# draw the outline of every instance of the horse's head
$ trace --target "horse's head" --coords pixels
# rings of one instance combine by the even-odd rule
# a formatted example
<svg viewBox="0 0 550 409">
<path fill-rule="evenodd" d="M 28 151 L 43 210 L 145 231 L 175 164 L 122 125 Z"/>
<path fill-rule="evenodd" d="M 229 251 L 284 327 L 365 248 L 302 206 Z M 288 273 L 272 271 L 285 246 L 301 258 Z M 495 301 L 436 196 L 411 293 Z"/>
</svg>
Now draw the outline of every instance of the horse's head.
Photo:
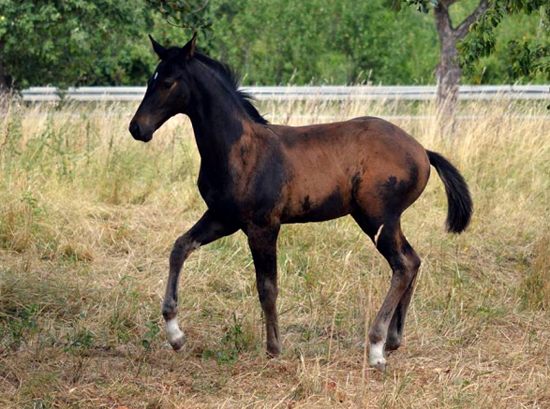
<svg viewBox="0 0 550 409">
<path fill-rule="evenodd" d="M 161 60 L 152 76 L 148 80 L 146 93 L 136 113 L 130 123 L 129 130 L 134 139 L 146 142 L 151 140 L 154 132 L 167 120 L 178 113 L 183 113 L 189 103 L 190 91 L 186 79 L 185 71 L 189 61 L 195 54 L 196 35 L 182 48 L 175 47 L 167 49 L 158 43 L 150 36 L 154 50 Z"/>
</svg>

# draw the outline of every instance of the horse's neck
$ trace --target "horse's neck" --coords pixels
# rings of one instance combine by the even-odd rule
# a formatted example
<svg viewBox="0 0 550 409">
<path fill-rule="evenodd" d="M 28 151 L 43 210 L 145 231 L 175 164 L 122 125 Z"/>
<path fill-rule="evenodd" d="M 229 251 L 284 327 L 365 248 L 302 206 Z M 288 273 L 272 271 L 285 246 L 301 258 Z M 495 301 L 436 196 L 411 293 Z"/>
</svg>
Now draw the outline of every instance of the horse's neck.
<svg viewBox="0 0 550 409">
<path fill-rule="evenodd" d="M 226 90 L 219 89 L 209 93 L 203 90 L 192 98 L 191 104 L 193 108 L 188 114 L 191 120 L 203 167 L 204 165 L 215 171 L 227 173 L 229 165 L 229 154 L 233 145 L 241 138 L 243 131 L 242 123 L 243 119 L 238 115 L 241 109 L 229 94 L 225 96 Z"/>
</svg>

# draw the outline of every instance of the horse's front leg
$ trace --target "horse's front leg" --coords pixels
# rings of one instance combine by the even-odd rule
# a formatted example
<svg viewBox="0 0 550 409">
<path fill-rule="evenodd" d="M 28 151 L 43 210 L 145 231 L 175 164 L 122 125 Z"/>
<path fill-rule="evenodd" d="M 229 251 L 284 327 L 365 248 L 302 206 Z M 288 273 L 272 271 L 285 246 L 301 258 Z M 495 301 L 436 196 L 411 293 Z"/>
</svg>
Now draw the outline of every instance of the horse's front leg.
<svg viewBox="0 0 550 409">
<path fill-rule="evenodd" d="M 248 240 L 253 258 L 256 274 L 256 281 L 260 302 L 265 316 L 267 343 L 267 353 L 272 357 L 276 357 L 280 355 L 282 347 L 279 333 L 277 312 L 276 309 L 276 300 L 278 295 L 277 276 L 277 239 L 280 227 L 280 225 L 266 227 L 248 226 L 247 230 Z"/>
<path fill-rule="evenodd" d="M 175 351 L 179 351 L 185 342 L 185 338 L 183 333 L 179 327 L 177 319 L 177 298 L 179 276 L 184 262 L 193 251 L 201 246 L 233 233 L 238 229 L 234 226 L 230 226 L 214 217 L 208 210 L 195 225 L 188 231 L 177 239 L 170 255 L 170 267 L 168 281 L 162 309 L 162 313 L 166 323 L 166 328 L 168 340 Z"/>
</svg>

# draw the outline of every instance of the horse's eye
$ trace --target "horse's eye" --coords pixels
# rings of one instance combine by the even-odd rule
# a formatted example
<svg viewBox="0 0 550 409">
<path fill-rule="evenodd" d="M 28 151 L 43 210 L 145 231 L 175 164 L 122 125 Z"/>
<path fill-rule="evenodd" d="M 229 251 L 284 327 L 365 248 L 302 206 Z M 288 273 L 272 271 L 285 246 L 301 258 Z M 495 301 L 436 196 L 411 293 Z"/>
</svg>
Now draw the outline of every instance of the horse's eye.
<svg viewBox="0 0 550 409">
<path fill-rule="evenodd" d="M 162 83 L 162 87 L 164 90 L 168 90 L 172 87 L 173 83 L 173 82 L 166 81 Z"/>
</svg>

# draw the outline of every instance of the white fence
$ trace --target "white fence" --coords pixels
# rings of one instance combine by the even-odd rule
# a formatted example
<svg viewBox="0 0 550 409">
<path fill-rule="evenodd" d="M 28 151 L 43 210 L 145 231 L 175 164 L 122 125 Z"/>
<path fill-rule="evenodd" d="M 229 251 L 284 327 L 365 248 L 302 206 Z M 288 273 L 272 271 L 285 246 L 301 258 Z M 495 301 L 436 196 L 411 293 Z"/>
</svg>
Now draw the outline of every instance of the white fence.
<svg viewBox="0 0 550 409">
<path fill-rule="evenodd" d="M 436 98 L 436 86 L 291 86 L 287 87 L 271 86 L 251 86 L 241 88 L 257 99 L 262 100 L 345 100 L 353 99 L 368 100 L 430 100 Z M 62 91 L 54 87 L 32 87 L 21 92 L 23 100 L 30 102 L 51 102 L 60 100 L 62 97 L 77 101 L 140 101 L 145 93 L 145 87 L 121 87 L 88 87 L 72 88 Z M 546 85 L 527 86 L 511 85 L 504 85 L 490 86 L 460 86 L 460 99 L 516 99 L 520 100 L 535 99 L 545 99 L 550 100 L 550 86 Z"/>
</svg>

